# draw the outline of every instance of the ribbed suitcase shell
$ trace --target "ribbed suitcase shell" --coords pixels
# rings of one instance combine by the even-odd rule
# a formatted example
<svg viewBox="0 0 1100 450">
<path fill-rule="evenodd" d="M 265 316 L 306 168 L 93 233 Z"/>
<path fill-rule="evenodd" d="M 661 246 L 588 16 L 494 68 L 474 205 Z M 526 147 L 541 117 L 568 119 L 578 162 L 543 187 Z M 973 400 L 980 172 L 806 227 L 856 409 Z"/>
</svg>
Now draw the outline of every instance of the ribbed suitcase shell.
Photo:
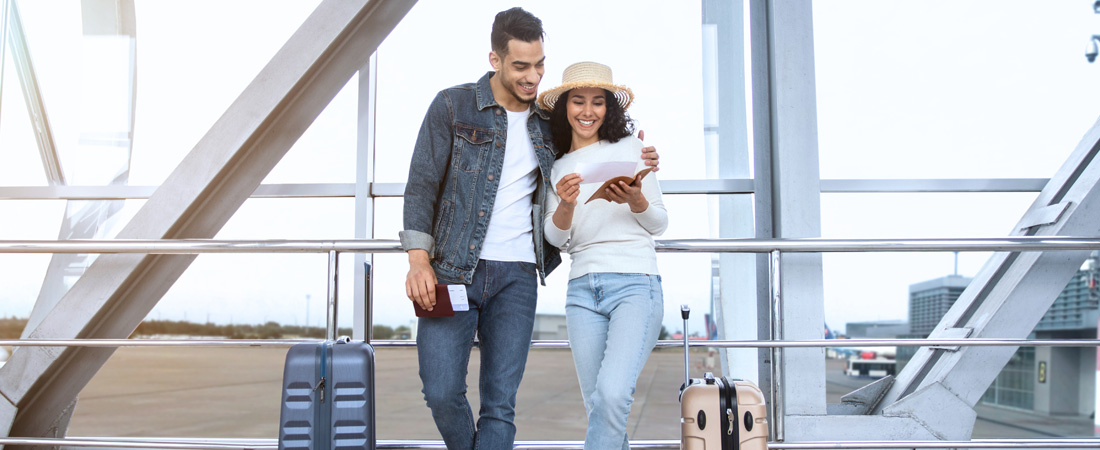
<svg viewBox="0 0 1100 450">
<path fill-rule="evenodd" d="M 691 379 L 690 383 L 681 395 L 681 449 L 686 450 L 742 450 L 767 449 L 768 431 L 764 396 L 757 386 L 750 381 L 736 380 L 729 377 L 715 378 L 708 372 L 704 379 Z M 731 385 L 735 389 L 736 403 L 731 409 L 737 429 L 732 431 L 729 414 L 723 408 L 724 398 Z"/>
<path fill-rule="evenodd" d="M 376 448 L 374 389 L 374 350 L 367 342 L 340 340 L 297 344 L 288 349 L 284 370 L 279 442 L 279 450 L 372 450 Z M 323 376 L 325 381 L 319 384 Z"/>
</svg>

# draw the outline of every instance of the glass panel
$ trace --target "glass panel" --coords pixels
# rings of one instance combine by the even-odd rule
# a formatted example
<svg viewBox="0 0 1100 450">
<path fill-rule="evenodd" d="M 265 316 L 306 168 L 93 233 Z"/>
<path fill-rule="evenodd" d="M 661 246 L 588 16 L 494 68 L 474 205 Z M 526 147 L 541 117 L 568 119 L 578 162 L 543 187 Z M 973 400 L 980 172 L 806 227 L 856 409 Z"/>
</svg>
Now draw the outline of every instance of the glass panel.
<svg viewBox="0 0 1100 450">
<path fill-rule="evenodd" d="M 319 1 L 277 0 L 240 0 L 196 3 L 175 1 L 137 1 L 136 8 L 139 31 L 138 67 L 137 120 L 135 127 L 132 185 L 159 185 L 195 145 L 315 8 Z"/>
<path fill-rule="evenodd" d="M 28 111 L 10 52 L 5 51 L 3 65 L 5 69 L 0 75 L 4 78 L 0 95 L 0 186 L 42 186 L 48 184 L 35 137 L 33 133 L 34 127 L 29 118 Z"/>
<path fill-rule="evenodd" d="M 284 324 L 304 324 L 307 307 L 310 312 L 309 325 L 323 327 L 327 300 L 327 254 L 293 254 L 274 253 L 270 254 L 200 254 L 149 315 L 150 319 L 208 321 L 219 324 L 261 324 L 272 321 Z M 215 239 L 348 239 L 353 237 L 354 200 L 342 198 L 329 199 L 249 199 L 217 235 Z M 341 326 L 351 327 L 353 267 L 352 255 L 345 255 L 341 260 L 341 282 L 339 294 L 345 301 L 340 304 Z"/>
<path fill-rule="evenodd" d="M 1087 37 L 1095 32 L 1095 14 L 1082 4 L 1063 2 L 1036 9 L 1031 2 L 923 1 L 920 9 L 899 1 L 814 2 L 814 55 L 816 66 L 819 147 L 822 178 L 934 178 L 1051 177 L 1094 123 L 1100 90 L 1095 89 L 1097 66 L 1088 64 L 1082 53 Z"/>
<path fill-rule="evenodd" d="M 375 326 L 382 325 L 395 329 L 401 326 L 414 328 L 416 319 L 405 291 L 404 282 L 409 268 L 407 255 L 403 253 L 381 253 L 374 255 L 374 263 L 372 267 L 374 281 L 372 285 L 374 306 L 373 307 L 373 320 Z M 399 230 L 403 229 L 402 222 L 403 199 L 399 198 L 375 198 L 374 223 L 375 239 L 397 239 Z"/>
<path fill-rule="evenodd" d="M 97 11 L 82 10 L 80 3 L 53 4 L 20 1 L 19 6 L 36 80 L 31 81 L 37 84 L 49 125 L 50 141 L 59 157 L 66 183 L 74 185 L 126 184 L 130 160 L 132 97 L 134 83 L 135 41 L 131 36 L 120 34 L 101 34 L 96 30 L 83 30 L 82 18 L 99 25 L 100 18 L 90 19 Z M 114 24 L 102 28 L 121 29 L 125 26 Z M 116 11 L 108 11 L 107 17 L 118 15 Z"/>
<path fill-rule="evenodd" d="M 83 435 L 214 437 L 252 438 L 277 435 L 282 371 L 286 348 L 211 349 L 207 348 L 146 349 L 124 348 L 118 350 L 81 393 L 81 405 L 75 413 L 68 432 Z M 247 338 L 290 338 L 322 336 L 327 312 L 328 254 L 211 254 L 199 255 L 148 316 L 136 334 L 151 337 L 182 338 L 200 336 Z M 215 239 L 343 239 L 353 237 L 353 199 L 248 199 Z M 350 335 L 352 326 L 354 263 L 350 254 L 340 258 L 339 315 L 341 334 Z M 158 405 L 175 404 L 170 416 Z M 239 380 L 229 384 L 219 380 Z"/>
<path fill-rule="evenodd" d="M 358 74 L 355 74 L 292 147 L 262 183 L 356 183 L 356 131 L 358 112 Z"/>
<path fill-rule="evenodd" d="M 1036 369 L 1034 347 L 1020 347 L 1003 369 L 989 389 L 982 397 L 982 402 L 1028 410 L 1034 408 L 1034 395 L 1036 379 L 1034 374 Z"/>
<path fill-rule="evenodd" d="M 975 194 L 822 194 L 822 236 L 828 238 L 952 238 L 1005 236 L 1034 200 L 1034 193 L 983 193 Z M 849 322 L 884 320 L 908 320 L 908 287 L 913 284 L 950 275 L 956 272 L 965 277 L 973 277 L 989 258 L 990 252 L 962 252 L 957 255 L 950 252 L 872 252 L 868 253 L 826 253 L 822 254 L 826 313 L 826 324 L 840 331 Z"/>
<path fill-rule="evenodd" d="M 550 4 L 531 1 L 481 8 L 472 13 L 469 5 L 441 0 L 419 1 L 379 48 L 377 142 L 377 182 L 403 182 L 407 179 L 409 162 L 418 131 L 428 106 L 438 91 L 457 84 L 473 82 L 492 69 L 488 62 L 490 26 L 495 13 L 511 6 L 521 6 L 542 19 L 546 33 L 546 71 L 539 88 L 545 90 L 560 84 L 562 71 L 573 62 L 591 60 L 611 65 L 616 82 L 629 86 L 637 96 L 637 102 L 628 110 L 649 143 L 656 146 L 662 157 L 662 179 L 698 179 L 706 177 L 704 162 L 702 90 L 700 3 L 648 3 L 646 8 L 624 7 L 620 2 L 595 2 L 575 0 Z M 423 45 L 425 33 L 446 28 L 448 47 L 457 51 L 433 53 L 433 65 L 447 70 L 408 70 L 423 65 Z M 654 70 L 654 63 L 664 67 L 676 67 L 676 79 L 692 82 L 670 82 L 666 71 Z M 453 27 L 455 17 L 475 18 L 470 26 Z M 607 26 L 606 17 L 616 17 L 615 22 L 626 26 Z M 676 30 L 668 33 L 653 33 L 654 28 Z M 660 57 L 640 57 L 643 53 Z"/>
<path fill-rule="evenodd" d="M 39 293 L 42 280 L 45 274 L 51 258 L 50 254 L 5 254 L 0 254 L 0 286 L 4 287 L 0 292 L 0 318 L 14 317 L 24 319 L 28 317 Z M 19 220 L 0 220 L 0 239 L 9 240 L 53 240 L 57 238 L 57 225 L 64 213 L 65 201 L 29 201 L 0 201 L 0 217 L 11 218 L 19 218 Z"/>
<path fill-rule="evenodd" d="M 158 185 L 177 165 L 317 5 L 318 1 L 292 1 L 235 0 L 217 3 L 217 15 L 191 2 L 173 1 L 136 2 L 140 44 L 125 35 L 82 35 L 82 14 L 81 3 L 19 2 L 33 61 L 58 151 L 71 184 L 126 183 L 125 169 L 132 168 L 130 183 L 140 185 Z M 308 131 L 287 158 L 290 169 L 276 169 L 268 182 L 354 182 L 356 83 L 352 83 Z M 32 130 L 25 121 L 25 107 L 13 103 L 22 102 L 12 69 L 6 77 L 5 119 L 2 130 Z M 0 136 L 1 147 L 0 160 L 8 163 L 8 151 L 20 151 L 20 158 L 37 158 L 35 141 L 4 131 Z M 43 184 L 39 161 L 32 171 L 23 170 L 20 177 L 0 177 L 6 185 Z M 130 130 L 130 105 L 136 105 L 137 123 Z M 131 68 L 137 63 L 136 100 L 130 97 L 135 78 Z M 21 159 L 13 159 L 4 168 L 25 167 Z M 129 151 L 131 135 L 135 146 L 132 156 Z"/>
</svg>

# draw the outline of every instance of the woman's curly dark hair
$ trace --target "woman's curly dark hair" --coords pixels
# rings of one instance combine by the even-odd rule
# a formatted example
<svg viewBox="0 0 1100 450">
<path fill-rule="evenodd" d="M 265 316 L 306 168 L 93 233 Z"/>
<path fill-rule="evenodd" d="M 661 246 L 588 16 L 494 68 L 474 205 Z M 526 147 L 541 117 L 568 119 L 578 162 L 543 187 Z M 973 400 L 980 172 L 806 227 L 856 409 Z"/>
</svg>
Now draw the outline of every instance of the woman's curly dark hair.
<svg viewBox="0 0 1100 450">
<path fill-rule="evenodd" d="M 625 137 L 632 135 L 635 130 L 634 123 L 610 91 L 605 90 L 606 106 L 606 112 L 597 134 L 601 140 L 607 140 L 612 143 L 616 142 Z M 572 130 L 567 118 L 565 101 L 568 101 L 570 91 L 566 91 L 560 95 L 550 116 L 550 122 L 553 142 L 557 150 L 557 159 L 571 150 L 572 142 Z"/>
</svg>

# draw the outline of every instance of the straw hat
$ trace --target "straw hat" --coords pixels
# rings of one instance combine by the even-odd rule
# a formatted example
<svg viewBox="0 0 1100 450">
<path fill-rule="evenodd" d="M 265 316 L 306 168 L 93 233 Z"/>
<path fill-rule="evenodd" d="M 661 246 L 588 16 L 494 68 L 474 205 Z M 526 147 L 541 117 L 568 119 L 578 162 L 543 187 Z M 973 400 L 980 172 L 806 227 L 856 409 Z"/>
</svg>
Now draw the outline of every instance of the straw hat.
<svg viewBox="0 0 1100 450">
<path fill-rule="evenodd" d="M 612 73 L 611 68 L 605 65 L 593 62 L 579 62 L 569 66 L 564 70 L 561 85 L 552 89 L 543 92 L 539 97 L 538 102 L 544 109 L 552 111 L 560 96 L 571 89 L 589 87 L 604 88 L 612 93 L 624 110 L 629 107 L 633 99 L 633 92 L 625 86 L 617 85 L 612 82 Z"/>
</svg>

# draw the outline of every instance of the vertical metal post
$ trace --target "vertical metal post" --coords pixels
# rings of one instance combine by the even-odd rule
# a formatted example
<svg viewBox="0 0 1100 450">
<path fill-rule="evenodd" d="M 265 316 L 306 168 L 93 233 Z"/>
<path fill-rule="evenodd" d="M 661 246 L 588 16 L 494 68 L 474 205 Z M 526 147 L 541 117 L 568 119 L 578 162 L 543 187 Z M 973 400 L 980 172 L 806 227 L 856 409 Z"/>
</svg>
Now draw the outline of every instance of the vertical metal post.
<svg viewBox="0 0 1100 450">
<path fill-rule="evenodd" d="M 337 339 L 338 329 L 337 313 L 338 265 L 338 252 L 334 250 L 329 252 L 328 273 L 328 283 L 327 322 L 326 339 L 333 340 Z"/>
<path fill-rule="evenodd" d="M 686 303 L 681 306 L 681 315 L 684 322 L 683 332 L 682 336 L 684 345 L 684 377 L 685 381 L 682 390 L 685 390 L 690 384 L 689 342 L 688 337 L 688 321 L 690 312 L 690 308 Z"/>
<path fill-rule="evenodd" d="M 364 319 L 365 328 L 364 332 L 365 340 L 369 342 L 373 339 L 373 323 L 372 312 L 373 308 L 371 284 L 372 278 L 371 262 L 364 262 L 364 300 L 365 298 Z"/>
<path fill-rule="evenodd" d="M 771 430 L 774 434 L 773 441 L 778 442 L 784 442 L 784 411 L 781 390 L 783 386 L 783 373 L 781 366 L 783 355 L 783 349 L 779 347 L 772 347 L 771 353 L 772 361 L 771 367 L 770 402 L 772 406 Z M 778 341 L 783 339 L 782 320 L 781 282 L 780 255 L 780 250 L 773 250 L 770 254 L 770 272 L 771 306 L 770 310 L 771 324 L 771 340 Z"/>
<path fill-rule="evenodd" d="M 1094 409 L 1094 436 L 1100 436 L 1100 414 L 1096 414 L 1095 411 L 1100 411 L 1099 409 Z M 1100 347 L 1097 347 L 1096 352 L 1096 376 L 1095 380 L 1100 381 Z M 1100 408 L 1100 382 L 1097 382 L 1094 388 L 1095 398 L 1095 405 Z M 1100 321 L 1098 321 L 1098 339 L 1100 339 Z"/>
</svg>

